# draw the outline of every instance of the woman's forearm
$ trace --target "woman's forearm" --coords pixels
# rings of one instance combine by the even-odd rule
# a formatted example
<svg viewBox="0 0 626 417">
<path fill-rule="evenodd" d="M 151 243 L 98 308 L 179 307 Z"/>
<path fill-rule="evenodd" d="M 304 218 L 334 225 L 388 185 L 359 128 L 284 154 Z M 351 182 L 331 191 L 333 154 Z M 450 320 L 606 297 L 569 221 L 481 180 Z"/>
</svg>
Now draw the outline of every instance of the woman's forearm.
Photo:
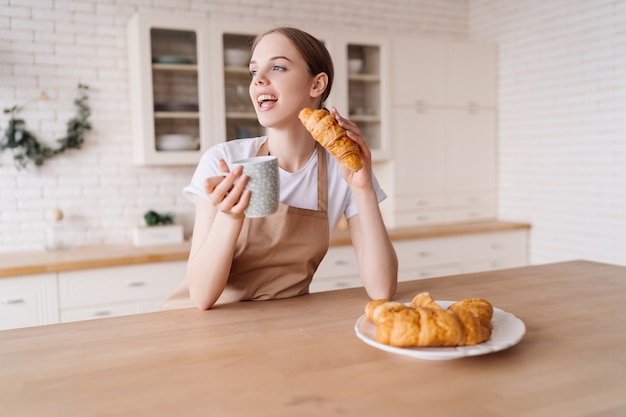
<svg viewBox="0 0 626 417">
<path fill-rule="evenodd" d="M 191 299 L 199 309 L 209 309 L 217 300 L 223 291 L 229 276 L 237 240 L 243 224 L 243 217 L 237 217 L 219 212 L 217 212 L 216 217 L 207 233 L 196 235 L 194 230 L 194 236 L 202 236 L 204 240 L 193 245 L 188 263 L 186 275 L 188 280 Z"/>
<path fill-rule="evenodd" d="M 363 282 L 369 296 L 374 299 L 390 298 L 395 294 L 397 283 L 398 266 L 397 257 L 381 215 L 376 195 L 373 189 L 369 190 L 357 190 L 353 192 L 359 209 L 358 220 L 351 225 L 351 231 Z"/>
</svg>

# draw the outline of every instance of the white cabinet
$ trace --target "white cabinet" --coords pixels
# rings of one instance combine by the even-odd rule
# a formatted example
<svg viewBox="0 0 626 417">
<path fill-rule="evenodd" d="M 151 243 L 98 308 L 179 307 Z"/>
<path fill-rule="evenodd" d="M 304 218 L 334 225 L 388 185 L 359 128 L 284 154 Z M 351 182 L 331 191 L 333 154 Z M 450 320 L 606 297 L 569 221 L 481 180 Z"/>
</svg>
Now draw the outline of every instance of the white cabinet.
<svg viewBox="0 0 626 417">
<path fill-rule="evenodd" d="M 527 265 L 527 232 L 523 230 L 492 233 L 483 233 L 450 237 L 419 239 L 394 242 L 399 264 L 399 281 L 413 280 L 438 276 L 482 271 L 523 266 Z"/>
<path fill-rule="evenodd" d="M 357 124 L 362 132 L 372 152 L 372 158 L 375 162 L 389 159 L 389 91 L 390 87 L 389 78 L 389 40 L 386 36 L 361 33 L 342 33 L 338 32 L 329 37 L 327 45 L 332 57 L 335 71 L 335 77 L 331 94 L 328 101 L 328 106 L 336 106 L 339 112 Z"/>
<path fill-rule="evenodd" d="M 6 278 L 0 279 L 0 330 L 48 324 L 59 323 L 59 315 L 56 279 L 56 273 L 29 275 L 12 278 Z"/>
<path fill-rule="evenodd" d="M 215 19 L 211 22 L 211 47 L 214 52 L 212 63 L 214 71 L 213 83 L 211 87 L 214 93 L 213 98 L 216 104 L 214 110 L 216 122 L 213 131 L 214 136 L 220 141 L 225 141 L 243 138 L 261 136 L 265 134 L 265 128 L 259 124 L 249 92 L 249 87 L 251 79 L 249 65 L 252 43 L 256 35 L 265 32 L 268 28 L 257 23 L 244 21 L 232 22 Z"/>
<path fill-rule="evenodd" d="M 211 94 L 209 83 L 211 78 L 210 67 L 209 33 L 206 19 L 190 16 L 136 14 L 129 21 L 127 31 L 128 44 L 130 105 L 133 141 L 133 158 L 135 163 L 141 165 L 167 165 L 196 164 L 204 150 L 212 145 L 210 132 L 212 109 Z"/>
<path fill-rule="evenodd" d="M 398 257 L 399 270 L 398 281 L 404 281 L 491 270 L 524 266 L 528 263 L 527 230 L 521 230 L 480 233 L 452 236 L 392 241 Z M 310 287 L 310 293 L 362 286 L 355 254 L 352 246 L 336 246 L 330 248 L 314 277 Z"/>
<path fill-rule="evenodd" d="M 186 267 L 186 261 L 152 263 L 137 265 L 90 269 L 64 272 L 59 272 L 59 290 L 60 316 L 61 322 L 65 322 L 148 312 L 158 311 L 167 296 L 184 276 Z"/>
<path fill-rule="evenodd" d="M 360 276 L 355 253 L 353 247 L 351 246 L 334 246 L 330 247 L 326 255 L 320 264 L 309 287 L 311 293 L 347 288 L 350 288 L 362 286 L 362 282 Z"/>
<path fill-rule="evenodd" d="M 485 44 L 420 40 L 406 37 L 392 39 L 392 135 L 393 139 L 392 162 L 393 189 L 391 194 L 392 214 L 387 220 L 389 226 L 398 227 L 422 224 L 444 223 L 495 218 L 496 214 L 496 145 L 497 141 L 496 86 L 496 51 L 494 46 Z"/>
</svg>

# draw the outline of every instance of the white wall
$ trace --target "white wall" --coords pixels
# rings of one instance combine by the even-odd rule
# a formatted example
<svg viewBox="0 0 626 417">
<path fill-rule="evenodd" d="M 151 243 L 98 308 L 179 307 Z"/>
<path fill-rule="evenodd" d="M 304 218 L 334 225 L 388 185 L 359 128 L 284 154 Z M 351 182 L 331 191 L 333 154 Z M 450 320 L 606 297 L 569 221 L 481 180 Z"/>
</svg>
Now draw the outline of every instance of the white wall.
<svg viewBox="0 0 626 417">
<path fill-rule="evenodd" d="M 532 222 L 530 257 L 532 264 L 579 258 L 626 265 L 626 0 L 470 0 L 470 37 L 499 43 L 499 103 L 500 107 L 499 134 L 499 214 L 501 218 Z"/>
<path fill-rule="evenodd" d="M 0 0 L 0 108 L 10 107 L 36 97 L 43 89 L 51 99 L 46 102 L 30 102 L 19 115 L 26 120 L 28 129 L 42 141 L 51 144 L 65 132 L 65 123 L 75 113 L 72 104 L 78 82 L 89 84 L 93 131 L 82 149 L 53 159 L 40 168 L 20 172 L 14 168 L 10 152 L 0 153 L 0 252 L 42 248 L 45 225 L 44 214 L 47 208 L 58 207 L 64 211 L 66 226 L 74 230 L 76 244 L 124 243 L 129 241 L 128 229 L 142 222 L 142 214 L 149 209 L 174 212 L 189 234 L 194 207 L 182 197 L 181 191 L 191 178 L 194 167 L 145 168 L 132 165 L 129 117 L 125 29 L 128 18 L 136 11 L 149 11 L 167 14 L 190 13 L 206 16 L 217 14 L 226 18 L 257 18 L 278 25 L 286 24 L 348 29 L 353 28 L 384 32 L 413 33 L 431 37 L 463 39 L 467 37 L 467 0 L 342 0 L 321 0 L 303 4 L 299 1 L 251 0 Z M 8 116 L 0 114 L 0 128 L 5 129 Z"/>
</svg>

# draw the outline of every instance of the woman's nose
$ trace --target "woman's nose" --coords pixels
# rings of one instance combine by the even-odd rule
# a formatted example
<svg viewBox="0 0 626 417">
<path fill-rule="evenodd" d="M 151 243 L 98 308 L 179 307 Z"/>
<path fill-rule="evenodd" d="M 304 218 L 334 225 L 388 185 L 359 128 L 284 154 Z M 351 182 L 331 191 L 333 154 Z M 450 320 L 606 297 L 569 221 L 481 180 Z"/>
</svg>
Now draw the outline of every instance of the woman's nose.
<svg viewBox="0 0 626 417">
<path fill-rule="evenodd" d="M 263 85 L 267 84 L 267 79 L 263 73 L 259 71 L 259 72 L 256 73 L 253 78 L 253 83 L 256 85 Z"/>
</svg>

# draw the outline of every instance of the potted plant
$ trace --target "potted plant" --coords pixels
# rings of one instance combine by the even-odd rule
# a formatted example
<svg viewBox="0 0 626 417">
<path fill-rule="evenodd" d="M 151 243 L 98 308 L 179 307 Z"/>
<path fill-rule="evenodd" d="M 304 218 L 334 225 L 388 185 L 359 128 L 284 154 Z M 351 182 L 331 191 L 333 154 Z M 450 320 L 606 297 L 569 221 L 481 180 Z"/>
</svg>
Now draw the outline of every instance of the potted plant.
<svg viewBox="0 0 626 417">
<path fill-rule="evenodd" d="M 174 223 L 174 215 L 169 213 L 162 214 L 150 209 L 144 215 L 145 225 L 134 227 L 132 231 L 133 245 L 140 246 L 179 243 L 183 241 L 183 227 Z"/>
</svg>

